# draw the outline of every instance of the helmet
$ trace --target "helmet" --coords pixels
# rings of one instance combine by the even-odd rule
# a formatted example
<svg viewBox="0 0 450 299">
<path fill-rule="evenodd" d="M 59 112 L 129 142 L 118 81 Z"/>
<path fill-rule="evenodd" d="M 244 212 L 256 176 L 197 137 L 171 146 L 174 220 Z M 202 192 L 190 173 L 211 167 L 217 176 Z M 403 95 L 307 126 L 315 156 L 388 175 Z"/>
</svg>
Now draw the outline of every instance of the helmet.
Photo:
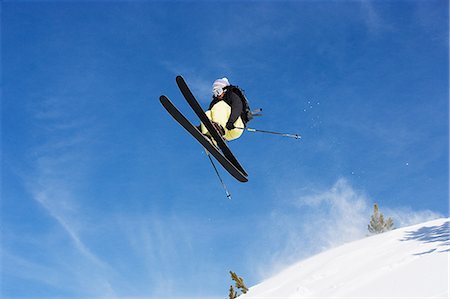
<svg viewBox="0 0 450 299">
<path fill-rule="evenodd" d="M 227 78 L 225 77 L 220 79 L 215 80 L 213 84 L 212 91 L 214 97 L 220 96 L 224 91 L 224 88 L 230 85 L 230 84 Z"/>
</svg>

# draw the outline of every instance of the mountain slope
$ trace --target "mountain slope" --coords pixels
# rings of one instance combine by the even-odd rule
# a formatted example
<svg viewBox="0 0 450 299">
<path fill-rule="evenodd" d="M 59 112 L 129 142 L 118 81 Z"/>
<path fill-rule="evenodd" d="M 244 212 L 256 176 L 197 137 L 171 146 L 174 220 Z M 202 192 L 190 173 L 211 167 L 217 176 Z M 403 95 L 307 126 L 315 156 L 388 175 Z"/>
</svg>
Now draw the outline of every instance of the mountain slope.
<svg viewBox="0 0 450 299">
<path fill-rule="evenodd" d="M 450 244 L 450 218 L 443 218 L 373 236 L 332 249 L 295 264 L 273 277 L 251 288 L 248 294 L 238 297 L 243 299 L 252 298 L 388 298 L 449 298 L 449 266 Z"/>
</svg>

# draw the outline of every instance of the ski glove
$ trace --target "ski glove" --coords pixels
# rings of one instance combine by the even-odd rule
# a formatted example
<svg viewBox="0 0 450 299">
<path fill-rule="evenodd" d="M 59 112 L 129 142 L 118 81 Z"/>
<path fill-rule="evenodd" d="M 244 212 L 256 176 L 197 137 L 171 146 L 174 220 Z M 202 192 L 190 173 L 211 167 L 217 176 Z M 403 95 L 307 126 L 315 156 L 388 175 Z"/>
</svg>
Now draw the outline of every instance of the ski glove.
<svg viewBox="0 0 450 299">
<path fill-rule="evenodd" d="M 231 130 L 235 128 L 234 124 L 230 122 L 227 122 L 226 127 L 228 130 Z"/>
</svg>

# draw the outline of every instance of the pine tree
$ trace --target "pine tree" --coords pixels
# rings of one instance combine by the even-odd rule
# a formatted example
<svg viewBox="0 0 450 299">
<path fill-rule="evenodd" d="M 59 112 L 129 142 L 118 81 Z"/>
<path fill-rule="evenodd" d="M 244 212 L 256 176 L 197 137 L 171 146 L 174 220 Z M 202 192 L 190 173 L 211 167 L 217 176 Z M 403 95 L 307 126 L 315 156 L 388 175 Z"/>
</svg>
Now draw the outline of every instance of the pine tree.
<svg viewBox="0 0 450 299">
<path fill-rule="evenodd" d="M 236 288 L 240 290 L 244 294 L 248 292 L 248 288 L 245 285 L 243 278 L 239 277 L 238 276 L 235 272 L 230 271 L 231 277 L 236 283 L 235 284 Z M 233 286 L 230 286 L 230 290 L 229 297 L 230 299 L 234 299 L 238 297 L 238 295 L 236 291 L 234 290 Z"/>
<path fill-rule="evenodd" d="M 369 224 L 368 227 L 369 232 L 373 234 L 377 234 L 385 232 L 393 229 L 394 228 L 394 224 L 392 218 L 389 217 L 386 221 L 384 218 L 384 216 L 379 210 L 378 205 L 376 202 L 374 205 L 374 211 Z"/>
<path fill-rule="evenodd" d="M 238 295 L 236 291 L 235 292 L 233 286 L 230 286 L 229 295 L 229 299 L 234 299 L 238 297 Z"/>
</svg>

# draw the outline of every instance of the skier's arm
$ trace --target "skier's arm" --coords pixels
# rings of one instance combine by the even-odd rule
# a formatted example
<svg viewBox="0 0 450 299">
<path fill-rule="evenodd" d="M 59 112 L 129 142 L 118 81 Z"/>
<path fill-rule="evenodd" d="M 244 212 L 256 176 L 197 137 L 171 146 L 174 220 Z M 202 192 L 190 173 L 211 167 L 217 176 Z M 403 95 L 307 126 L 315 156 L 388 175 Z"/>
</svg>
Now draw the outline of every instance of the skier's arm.
<svg viewBox="0 0 450 299">
<path fill-rule="evenodd" d="M 231 93 L 230 97 L 231 101 L 231 114 L 225 127 L 229 130 L 234 129 L 234 124 L 241 114 L 242 114 L 243 106 L 242 102 L 239 96 L 232 92 Z"/>
</svg>

